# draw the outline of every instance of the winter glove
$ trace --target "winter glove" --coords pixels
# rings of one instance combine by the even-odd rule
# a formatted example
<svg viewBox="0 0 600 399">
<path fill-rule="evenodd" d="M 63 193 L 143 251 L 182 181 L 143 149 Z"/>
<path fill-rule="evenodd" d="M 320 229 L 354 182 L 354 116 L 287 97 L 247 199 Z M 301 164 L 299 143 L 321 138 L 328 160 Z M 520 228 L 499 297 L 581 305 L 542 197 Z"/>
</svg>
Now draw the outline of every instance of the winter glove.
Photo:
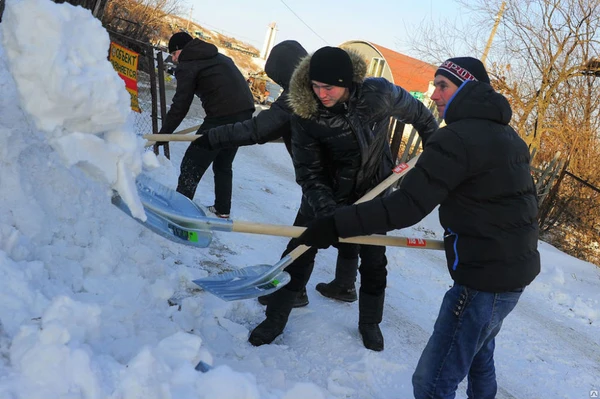
<svg viewBox="0 0 600 399">
<path fill-rule="evenodd" d="M 194 145 L 203 149 L 209 150 L 213 150 L 211 146 L 208 134 L 203 134 L 199 136 L 199 137 L 194 140 Z"/>
<path fill-rule="evenodd" d="M 329 216 L 327 217 L 319 218 L 309 222 L 308 226 L 301 236 L 297 239 L 300 244 L 324 249 L 339 242 L 338 233 L 336 228 L 334 216 Z"/>
</svg>

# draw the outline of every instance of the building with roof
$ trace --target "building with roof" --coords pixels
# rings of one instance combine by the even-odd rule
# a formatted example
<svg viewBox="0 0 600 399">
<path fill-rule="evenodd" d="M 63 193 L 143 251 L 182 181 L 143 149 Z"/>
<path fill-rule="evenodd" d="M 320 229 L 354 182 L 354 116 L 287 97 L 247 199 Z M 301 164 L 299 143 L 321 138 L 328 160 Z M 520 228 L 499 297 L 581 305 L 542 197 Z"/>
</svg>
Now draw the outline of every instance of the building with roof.
<svg viewBox="0 0 600 399">
<path fill-rule="evenodd" d="M 403 88 L 418 98 L 422 100 L 426 97 L 426 93 L 430 90 L 430 85 L 433 79 L 437 67 L 417 59 L 407 56 L 371 42 L 359 40 L 353 40 L 342 43 L 339 47 L 354 50 L 360 54 L 363 55 L 368 65 L 367 76 L 382 77 Z"/>
</svg>

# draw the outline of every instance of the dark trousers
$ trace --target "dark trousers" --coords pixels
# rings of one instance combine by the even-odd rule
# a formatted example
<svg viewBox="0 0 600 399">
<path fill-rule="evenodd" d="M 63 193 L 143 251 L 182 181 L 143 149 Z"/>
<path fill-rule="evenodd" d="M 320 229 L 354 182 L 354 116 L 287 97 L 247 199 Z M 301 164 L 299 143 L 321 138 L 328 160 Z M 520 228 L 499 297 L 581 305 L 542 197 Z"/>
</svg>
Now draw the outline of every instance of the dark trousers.
<svg viewBox="0 0 600 399">
<path fill-rule="evenodd" d="M 357 251 L 360 256 L 361 264 L 359 270 L 361 274 L 361 281 L 360 292 L 364 292 L 371 295 L 379 295 L 384 293 L 387 279 L 387 259 L 385 255 L 386 250 L 385 246 L 378 246 L 347 244 L 338 244 L 338 256 L 344 258 L 349 259 L 356 257 Z M 287 284 L 286 288 L 291 291 L 299 292 L 306 286 L 314 268 L 314 262 L 318 249 L 312 247 L 302 255 L 285 269 L 291 275 L 291 281 Z M 305 227 L 311 219 L 307 218 L 299 211 L 293 224 L 296 226 L 301 226 Z M 286 255 L 298 246 L 297 239 L 292 238 L 289 242 L 282 256 Z"/>
<path fill-rule="evenodd" d="M 181 163 L 180 174 L 176 191 L 193 200 L 198 185 L 208 167 L 212 164 L 214 174 L 215 200 L 214 204 L 216 211 L 222 214 L 229 214 L 231 209 L 232 184 L 233 172 L 232 166 L 238 147 L 234 148 L 211 151 L 201 148 L 192 142 L 186 151 Z M 219 118 L 219 121 L 206 119 L 196 134 L 202 134 L 203 132 L 215 127 L 226 124 L 244 121 L 252 117 L 252 112 L 245 112 L 225 118 Z"/>
<path fill-rule="evenodd" d="M 211 151 L 195 146 L 193 141 L 188 148 L 182 160 L 180 174 L 178 182 L 177 191 L 189 198 L 193 199 L 198 184 L 209 166 L 213 165 L 215 193 L 215 200 L 214 204 L 217 211 L 223 214 L 229 214 L 231 206 L 232 186 L 232 179 L 233 175 L 232 164 L 238 149 L 236 148 Z"/>
</svg>

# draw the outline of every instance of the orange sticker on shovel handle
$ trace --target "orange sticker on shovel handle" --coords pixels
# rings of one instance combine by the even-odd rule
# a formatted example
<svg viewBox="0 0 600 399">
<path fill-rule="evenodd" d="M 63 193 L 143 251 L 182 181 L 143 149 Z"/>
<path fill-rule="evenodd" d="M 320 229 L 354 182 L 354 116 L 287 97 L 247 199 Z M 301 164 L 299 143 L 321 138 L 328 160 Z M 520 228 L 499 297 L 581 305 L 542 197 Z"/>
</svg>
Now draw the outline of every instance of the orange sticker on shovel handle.
<svg viewBox="0 0 600 399">
<path fill-rule="evenodd" d="M 409 165 L 406 163 L 400 163 L 393 169 L 393 173 L 397 174 L 402 172 L 408 168 L 409 168 Z"/>
<path fill-rule="evenodd" d="M 407 246 L 412 247 L 425 247 L 426 245 L 426 240 L 418 238 L 407 238 Z"/>
</svg>

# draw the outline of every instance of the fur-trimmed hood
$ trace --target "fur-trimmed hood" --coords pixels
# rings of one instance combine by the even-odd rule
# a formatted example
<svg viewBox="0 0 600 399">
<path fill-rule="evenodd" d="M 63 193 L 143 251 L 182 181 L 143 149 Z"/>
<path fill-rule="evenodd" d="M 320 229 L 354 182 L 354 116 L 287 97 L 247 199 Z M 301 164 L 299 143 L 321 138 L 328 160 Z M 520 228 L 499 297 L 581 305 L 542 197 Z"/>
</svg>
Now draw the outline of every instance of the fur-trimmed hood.
<svg viewBox="0 0 600 399">
<path fill-rule="evenodd" d="M 289 96 L 287 100 L 294 113 L 303 118 L 310 118 L 317 115 L 319 107 L 319 101 L 314 94 L 309 77 L 309 66 L 312 55 L 308 55 L 302 59 L 296 68 L 292 76 L 290 83 Z M 352 61 L 354 71 L 353 82 L 359 84 L 363 82 L 366 76 L 367 64 L 360 54 L 352 50 L 344 49 L 349 55 Z"/>
</svg>

